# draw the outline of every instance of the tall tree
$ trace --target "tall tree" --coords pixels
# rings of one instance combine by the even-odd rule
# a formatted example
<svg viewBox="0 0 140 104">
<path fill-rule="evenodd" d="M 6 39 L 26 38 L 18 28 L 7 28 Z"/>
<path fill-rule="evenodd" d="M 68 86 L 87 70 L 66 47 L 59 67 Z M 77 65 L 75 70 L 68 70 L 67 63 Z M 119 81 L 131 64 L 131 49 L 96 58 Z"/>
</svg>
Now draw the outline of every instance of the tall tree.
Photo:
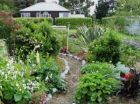
<svg viewBox="0 0 140 104">
<path fill-rule="evenodd" d="M 101 21 L 102 18 L 107 16 L 109 8 L 109 2 L 107 2 L 103 0 L 99 0 L 98 6 L 96 6 L 96 12 L 95 10 L 96 19 L 100 19 Z"/>
<path fill-rule="evenodd" d="M 95 5 L 93 4 L 95 3 L 90 0 L 60 0 L 60 5 L 61 5 L 69 9 L 69 11 L 70 9 L 72 13 L 82 14 L 81 13 L 86 15 L 84 16 L 88 16 L 89 14 L 89 7 L 92 7 L 90 6 Z"/>
</svg>

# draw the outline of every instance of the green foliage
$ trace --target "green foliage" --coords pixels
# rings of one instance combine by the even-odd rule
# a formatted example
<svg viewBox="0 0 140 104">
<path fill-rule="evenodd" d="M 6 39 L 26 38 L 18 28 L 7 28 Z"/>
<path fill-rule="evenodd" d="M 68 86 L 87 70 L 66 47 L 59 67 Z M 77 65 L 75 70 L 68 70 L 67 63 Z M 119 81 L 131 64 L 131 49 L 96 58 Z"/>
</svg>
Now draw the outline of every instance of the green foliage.
<svg viewBox="0 0 140 104">
<path fill-rule="evenodd" d="M 140 50 L 135 48 L 135 47 L 124 44 L 121 46 L 121 58 L 120 59 L 123 64 L 133 67 L 135 66 L 136 62 L 140 60 Z"/>
<path fill-rule="evenodd" d="M 5 11 L 9 11 L 14 10 L 14 4 L 13 0 L 0 0 L 0 10 L 3 11 L 4 10 Z"/>
<path fill-rule="evenodd" d="M 56 36 L 54 35 L 52 27 L 48 23 L 47 21 L 40 22 L 38 21 L 28 21 L 28 19 L 23 20 L 23 21 L 18 20 L 17 23 L 23 28 L 19 28 L 17 32 L 16 33 L 16 40 L 15 38 L 16 46 L 16 52 L 17 58 L 22 58 L 20 59 L 24 60 L 26 59 L 28 54 L 34 50 L 35 46 L 39 45 L 40 47 L 38 51 L 44 54 L 44 56 L 51 55 L 57 55 L 57 54 L 59 51 L 60 45 L 59 47 L 59 42 L 57 40 Z"/>
<path fill-rule="evenodd" d="M 81 37 L 82 40 L 85 44 L 86 45 L 90 44 L 92 42 L 94 42 L 92 41 L 98 38 L 104 34 L 104 32 L 103 28 L 99 26 L 89 27 L 89 28 L 85 26 L 82 26 L 78 28 L 78 33 L 77 33 L 79 37 Z"/>
<path fill-rule="evenodd" d="M 129 23 L 126 19 L 126 18 L 122 16 L 123 17 L 118 16 L 116 17 L 107 17 L 102 19 L 102 24 L 107 27 L 114 29 L 121 32 L 127 32 L 125 28 L 125 26 L 129 25 Z"/>
<path fill-rule="evenodd" d="M 118 4 L 117 15 L 129 16 L 140 15 L 140 10 L 139 12 L 140 6 L 140 1 L 138 0 L 132 0 L 134 1 L 130 0 L 118 0 L 117 3 Z"/>
<path fill-rule="evenodd" d="M 109 3 L 105 1 L 105 3 L 103 0 L 99 0 L 101 3 L 100 2 L 96 8 L 96 13 L 95 11 L 96 19 L 100 19 L 101 21 L 102 18 L 107 16 L 108 14 L 109 7 Z"/>
<path fill-rule="evenodd" d="M 92 63 L 88 64 L 81 68 L 81 72 L 85 74 L 95 73 L 99 73 L 108 77 L 114 77 L 115 73 L 117 70 L 116 70 L 114 65 L 106 63 L 94 62 L 96 63 Z"/>
<path fill-rule="evenodd" d="M 10 34 L 12 29 L 8 26 L 5 24 L 0 20 L 0 39 L 3 39 L 1 38 L 6 39 L 10 36 Z"/>
<path fill-rule="evenodd" d="M 32 97 L 32 93 L 35 91 L 40 91 L 40 87 L 41 89 L 43 85 L 42 83 L 41 85 L 41 83 L 34 80 L 35 78 L 30 76 L 31 67 L 22 63 L 22 64 L 17 63 L 13 63 L 13 62 L 12 58 L 11 60 L 5 62 L 1 62 L 4 63 L 0 65 L 2 65 L 0 68 L 0 92 L 1 92 L 3 97 L 2 98 L 1 100 L 6 104 L 27 104 Z M 45 91 L 46 90 L 42 89 L 41 90 Z"/>
<path fill-rule="evenodd" d="M 41 67 L 37 70 L 38 76 L 39 78 L 40 76 L 41 80 L 45 81 L 45 82 L 49 89 L 49 93 L 50 91 L 52 94 L 52 91 L 53 93 L 52 88 L 55 88 L 59 91 L 65 91 L 67 87 L 64 79 L 61 78 L 60 74 L 59 70 L 60 71 L 58 66 L 53 59 L 50 59 L 47 61 L 44 60 L 41 64 Z"/>
<path fill-rule="evenodd" d="M 70 24 L 70 29 L 75 29 L 83 25 L 87 25 L 88 26 L 92 25 L 92 19 L 90 18 L 56 18 L 56 25 L 68 26 L 66 25 Z"/>
<path fill-rule="evenodd" d="M 28 21 L 34 23 L 47 22 L 50 24 L 54 24 L 52 22 L 52 18 L 35 18 L 31 17 L 33 18 L 14 18 L 14 20 L 18 23 L 23 23 L 24 25 L 24 21 L 26 23 Z"/>
<path fill-rule="evenodd" d="M 104 36 L 103 36 L 100 38 L 99 38 L 91 43 L 89 47 L 89 52 L 90 56 L 89 57 L 89 61 L 93 61 L 106 62 L 113 62 L 111 63 L 116 64 L 120 59 L 120 49 L 121 41 L 119 36 L 118 35 L 120 34 L 114 31 L 108 30 L 107 31 Z"/>
<path fill-rule="evenodd" d="M 76 92 L 76 100 L 78 104 L 93 104 L 106 103 L 104 102 L 108 99 L 108 95 L 109 96 L 115 92 L 118 87 L 119 82 L 112 78 L 105 78 L 104 75 L 103 75 L 99 73 L 95 73 L 93 74 L 87 74 L 81 77 L 80 82 Z"/>
<path fill-rule="evenodd" d="M 89 9 L 93 4 L 94 6 L 94 2 L 90 0 L 85 0 L 87 1 L 83 0 L 78 0 L 80 1 L 75 0 L 71 0 L 67 1 L 63 0 L 61 0 L 59 1 L 60 5 L 62 5 L 70 10 L 71 10 L 72 13 L 74 13 L 74 12 L 78 14 L 85 14 L 85 16 L 89 16 L 89 11 L 90 13 Z"/>
</svg>

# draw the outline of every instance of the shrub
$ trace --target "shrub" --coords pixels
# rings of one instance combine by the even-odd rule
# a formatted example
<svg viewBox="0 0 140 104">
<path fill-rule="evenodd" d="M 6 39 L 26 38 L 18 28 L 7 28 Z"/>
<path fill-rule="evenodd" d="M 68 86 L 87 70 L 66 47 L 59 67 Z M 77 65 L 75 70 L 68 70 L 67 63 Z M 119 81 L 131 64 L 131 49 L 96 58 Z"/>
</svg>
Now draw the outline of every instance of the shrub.
<svg viewBox="0 0 140 104">
<path fill-rule="evenodd" d="M 121 47 L 121 55 L 120 59 L 123 64 L 133 67 L 136 63 L 136 62 L 140 60 L 140 53 L 139 55 L 140 51 L 140 50 L 135 48 L 135 47 L 125 44 L 124 43 Z"/>
<path fill-rule="evenodd" d="M 27 22 L 27 21 L 35 23 L 46 22 L 51 23 L 49 24 L 53 24 L 52 21 L 52 19 L 50 18 L 35 18 L 31 17 L 33 18 L 14 18 L 14 20 L 18 23 L 24 23 L 24 21 Z"/>
<path fill-rule="evenodd" d="M 10 36 L 10 34 L 12 29 L 10 28 L 12 27 L 7 26 L 7 25 L 0 21 L 0 39 L 3 39 L 1 38 L 6 39 Z"/>
<path fill-rule="evenodd" d="M 50 57 L 52 55 L 57 55 L 57 54 L 59 51 L 60 45 L 59 47 L 59 42 L 58 42 L 56 37 L 53 32 L 53 30 L 48 22 L 43 22 L 35 23 L 25 20 L 24 20 L 23 24 L 20 20 L 21 23 L 19 24 L 21 28 L 20 27 L 16 33 L 16 40 L 15 38 L 16 46 L 16 54 L 17 58 L 20 57 L 20 59 L 24 60 L 26 59 L 28 54 L 34 50 L 35 46 L 39 45 L 40 47 L 38 51 L 44 54 L 44 56 L 47 56 L 49 53 Z"/>
<path fill-rule="evenodd" d="M 117 71 L 115 68 L 115 66 L 111 64 L 106 63 L 94 62 L 96 63 L 92 63 L 88 64 L 81 68 L 81 72 L 85 74 L 95 73 L 99 73 L 105 76 L 110 77 L 114 77 L 114 76 Z"/>
<path fill-rule="evenodd" d="M 75 28 L 79 27 L 83 25 L 87 25 L 88 26 L 92 25 L 92 19 L 90 18 L 56 18 L 56 25 L 68 26 L 66 25 L 70 24 L 70 29 L 77 29 Z"/>
<path fill-rule="evenodd" d="M 53 59 L 50 59 L 46 61 L 45 60 L 41 63 L 41 67 L 37 70 L 37 76 L 41 78 L 42 81 L 46 81 L 45 82 L 49 89 L 49 93 L 53 93 L 52 89 L 54 88 L 58 90 L 59 91 L 65 91 L 67 87 L 64 79 L 61 78 L 60 74 L 60 70 L 57 68 L 59 68 L 58 66 Z"/>
<path fill-rule="evenodd" d="M 93 73 L 95 74 L 87 74 L 83 76 L 82 77 L 80 80 L 80 82 L 76 92 L 76 100 L 78 104 L 93 104 L 106 103 L 104 102 L 108 99 L 108 95 L 109 96 L 115 92 L 118 87 L 118 83 L 119 84 L 115 79 L 111 78 L 106 79 L 102 74 L 98 73 Z"/>
<path fill-rule="evenodd" d="M 105 34 L 105 35 L 98 39 L 92 42 L 89 47 L 89 61 L 93 61 L 106 62 L 113 62 L 111 63 L 116 64 L 120 59 L 120 49 L 121 41 L 118 35 L 119 35 L 118 33 L 110 30 L 109 32 L 108 30 Z"/>
</svg>

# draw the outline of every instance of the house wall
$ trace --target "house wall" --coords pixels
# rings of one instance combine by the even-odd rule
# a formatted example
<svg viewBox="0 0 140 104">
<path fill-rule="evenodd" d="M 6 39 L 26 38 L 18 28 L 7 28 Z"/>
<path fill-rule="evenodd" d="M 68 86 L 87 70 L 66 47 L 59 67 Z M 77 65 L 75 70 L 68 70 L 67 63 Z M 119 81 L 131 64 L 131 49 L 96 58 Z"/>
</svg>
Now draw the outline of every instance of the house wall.
<svg viewBox="0 0 140 104">
<path fill-rule="evenodd" d="M 70 12 L 59 12 L 59 17 L 61 18 L 70 17 Z"/>
<path fill-rule="evenodd" d="M 53 17 L 51 18 L 62 17 L 69 17 L 70 12 L 69 14 L 69 12 L 64 12 L 66 11 L 63 12 L 55 11 L 45 12 L 49 14 L 50 15 L 44 16 L 43 15 L 43 14 L 45 11 L 38 12 L 36 11 L 34 12 L 30 11 L 28 12 L 21 12 L 21 17 Z M 37 15 L 37 13 L 38 13 L 38 14 Z M 25 13 L 25 16 L 24 15 Z M 39 16 L 39 14 L 40 14 L 40 15 Z"/>
</svg>

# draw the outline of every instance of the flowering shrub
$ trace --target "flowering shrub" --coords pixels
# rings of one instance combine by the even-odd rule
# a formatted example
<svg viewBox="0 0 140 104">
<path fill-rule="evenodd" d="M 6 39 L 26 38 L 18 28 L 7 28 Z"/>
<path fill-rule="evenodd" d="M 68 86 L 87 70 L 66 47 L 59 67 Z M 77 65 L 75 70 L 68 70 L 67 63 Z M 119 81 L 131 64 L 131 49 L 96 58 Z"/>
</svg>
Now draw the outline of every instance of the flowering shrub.
<svg viewBox="0 0 140 104">
<path fill-rule="evenodd" d="M 45 82 L 49 89 L 49 93 L 53 93 L 57 91 L 65 91 L 67 87 L 66 84 L 65 80 L 61 78 L 58 65 L 55 63 L 53 59 L 50 59 L 41 63 L 41 67 L 37 70 L 37 77 L 40 77 L 41 80 L 45 81 Z"/>
<path fill-rule="evenodd" d="M 23 64 L 22 65 L 20 64 L 13 63 L 13 61 L 12 59 L 7 62 L 6 61 L 2 62 L 1 63 L 2 66 L 0 68 L 0 90 L 2 98 L 2 101 L 6 104 L 10 103 L 9 102 L 13 104 L 17 103 L 20 104 L 27 104 L 27 103 L 32 97 L 32 93 L 39 90 L 39 89 L 42 85 L 38 82 L 35 80 L 34 79 L 34 78 L 30 76 L 30 67 L 27 66 Z"/>
</svg>

